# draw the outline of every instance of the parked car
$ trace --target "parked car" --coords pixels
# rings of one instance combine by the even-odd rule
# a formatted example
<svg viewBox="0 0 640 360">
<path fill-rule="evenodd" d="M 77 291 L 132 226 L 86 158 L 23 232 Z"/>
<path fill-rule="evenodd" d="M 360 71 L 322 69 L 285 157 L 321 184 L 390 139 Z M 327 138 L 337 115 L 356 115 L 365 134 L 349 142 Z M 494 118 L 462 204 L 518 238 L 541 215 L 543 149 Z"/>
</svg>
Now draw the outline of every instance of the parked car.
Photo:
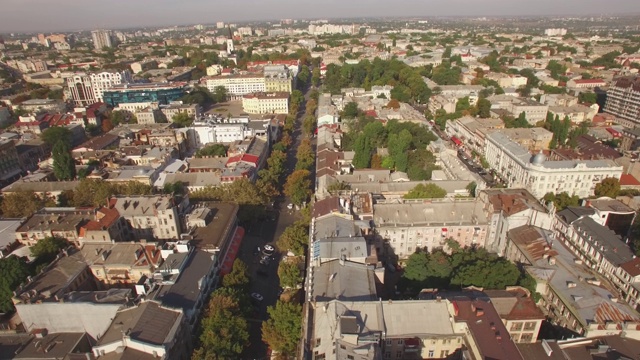
<svg viewBox="0 0 640 360">
<path fill-rule="evenodd" d="M 275 252 L 275 248 L 271 245 L 267 244 L 265 244 L 262 252 L 264 255 L 271 256 Z"/>
<path fill-rule="evenodd" d="M 288 209 L 291 210 L 293 209 L 293 204 L 291 203 L 290 202 L 287 206 Z"/>
<path fill-rule="evenodd" d="M 264 299 L 262 295 L 257 293 L 253 293 L 252 292 L 251 297 L 254 299 L 258 301 L 263 301 L 263 299 Z"/>
<path fill-rule="evenodd" d="M 270 260 L 269 257 L 265 257 L 260 260 L 260 264 L 263 265 L 268 266 L 270 264 Z"/>
</svg>

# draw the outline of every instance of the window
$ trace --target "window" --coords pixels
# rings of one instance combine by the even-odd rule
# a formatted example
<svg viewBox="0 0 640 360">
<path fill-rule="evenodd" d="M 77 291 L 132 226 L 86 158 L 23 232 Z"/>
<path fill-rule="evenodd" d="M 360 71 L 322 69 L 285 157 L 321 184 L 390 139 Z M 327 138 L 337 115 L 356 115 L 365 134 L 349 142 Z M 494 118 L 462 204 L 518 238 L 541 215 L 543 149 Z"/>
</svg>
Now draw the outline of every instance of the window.
<svg viewBox="0 0 640 360">
<path fill-rule="evenodd" d="M 396 354 L 396 358 L 400 359 L 401 357 L 402 359 L 403 351 L 397 351 Z"/>
<path fill-rule="evenodd" d="M 402 340 L 404 339 L 399 339 L 401 340 L 397 340 L 397 344 L 400 345 L 402 345 L 404 341 Z"/>
<path fill-rule="evenodd" d="M 530 331 L 531 330 L 535 329 L 536 325 L 536 322 L 526 322 L 524 325 L 524 330 Z"/>
<path fill-rule="evenodd" d="M 523 326 L 524 325 L 520 322 L 516 322 L 518 323 L 512 323 L 511 328 L 510 326 L 510 331 L 521 331 Z"/>
<path fill-rule="evenodd" d="M 347 359 L 352 360 L 354 359 L 354 356 L 351 355 L 347 355 Z"/>
<path fill-rule="evenodd" d="M 321 344 L 321 338 L 316 338 L 315 343 L 315 347 L 319 347 Z"/>
<path fill-rule="evenodd" d="M 533 338 L 533 334 L 531 333 L 522 333 L 520 337 L 519 342 L 531 342 Z"/>
<path fill-rule="evenodd" d="M 433 358 L 434 356 L 434 350 L 429 350 L 428 355 L 429 358 Z"/>
</svg>

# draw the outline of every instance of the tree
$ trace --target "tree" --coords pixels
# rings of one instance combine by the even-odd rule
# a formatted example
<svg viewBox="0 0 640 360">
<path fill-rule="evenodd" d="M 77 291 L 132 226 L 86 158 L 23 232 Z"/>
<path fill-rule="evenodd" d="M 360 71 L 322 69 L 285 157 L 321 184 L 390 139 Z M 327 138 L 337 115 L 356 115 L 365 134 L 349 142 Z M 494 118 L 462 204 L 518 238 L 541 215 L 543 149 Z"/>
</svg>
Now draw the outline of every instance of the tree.
<svg viewBox="0 0 640 360">
<path fill-rule="evenodd" d="M 296 288 L 303 280 L 298 261 L 292 261 L 288 260 L 280 262 L 278 269 L 278 274 L 280 281 L 280 285 L 285 288 Z"/>
<path fill-rule="evenodd" d="M 569 206 L 578 206 L 580 200 L 577 195 L 570 196 L 567 192 L 561 192 L 563 193 L 555 194 L 550 192 L 544 195 L 543 199 L 546 203 L 553 202 L 556 209 L 560 211 L 564 209 Z"/>
<path fill-rule="evenodd" d="M 224 287 L 233 287 L 245 290 L 247 290 L 250 283 L 249 270 L 247 266 L 243 261 L 238 258 L 237 257 L 234 261 L 231 272 L 224 276 L 222 283 Z"/>
<path fill-rule="evenodd" d="M 491 102 L 485 98 L 480 98 L 482 99 L 479 99 L 476 105 L 478 110 L 478 115 L 482 118 L 490 118 Z"/>
<path fill-rule="evenodd" d="M 299 304 L 291 302 L 290 303 L 278 301 L 275 306 L 270 306 L 267 310 L 270 318 L 262 326 L 262 339 L 274 350 L 284 356 L 289 356 L 294 355 L 301 335 L 302 317 L 302 308 Z"/>
<path fill-rule="evenodd" d="M 86 179 L 82 179 L 76 188 L 74 189 L 71 204 L 76 207 L 85 207 L 105 205 L 109 198 L 117 193 L 115 188 L 110 183 L 100 180 Z"/>
<path fill-rule="evenodd" d="M 183 127 L 187 127 L 191 125 L 193 121 L 193 119 L 188 113 L 184 112 L 179 112 L 181 113 L 175 114 L 172 118 L 172 122 L 177 126 L 181 128 Z"/>
<path fill-rule="evenodd" d="M 595 104 L 597 101 L 597 96 L 595 93 L 591 92 L 583 92 L 579 94 L 579 101 L 582 103 L 586 103 Z"/>
<path fill-rule="evenodd" d="M 286 228 L 281 235 L 277 241 L 277 245 L 283 252 L 290 251 L 299 256 L 304 254 L 304 248 L 308 243 L 308 228 L 304 224 L 296 222 L 292 225 Z"/>
<path fill-rule="evenodd" d="M 341 115 L 342 117 L 347 119 L 350 118 L 355 118 L 359 115 L 359 110 L 356 102 L 350 102 L 345 105 Z"/>
<path fill-rule="evenodd" d="M 40 136 L 41 140 L 53 147 L 60 141 L 64 142 L 70 149 L 72 145 L 72 135 L 71 130 L 65 127 L 50 127 L 43 131 Z"/>
<path fill-rule="evenodd" d="M 53 168 L 54 174 L 59 181 L 66 181 L 73 180 L 76 175 L 75 164 L 71 155 L 71 152 L 68 145 L 64 140 L 59 140 L 53 147 L 52 152 L 53 164 Z"/>
<path fill-rule="evenodd" d="M 25 281 L 30 274 L 29 267 L 24 259 L 23 259 L 13 255 L 0 259 L 0 272 L 2 275 L 0 278 L 0 313 L 8 313 L 13 311 L 14 307 L 12 299 L 13 292 L 19 285 Z"/>
<path fill-rule="evenodd" d="M 315 129 L 316 125 L 316 120 L 315 116 L 311 115 L 306 115 L 303 120 L 302 129 L 304 134 L 308 136 L 312 135 Z"/>
<path fill-rule="evenodd" d="M 214 89 L 213 98 L 216 103 L 219 103 L 224 102 L 227 100 L 228 92 L 225 86 L 216 86 Z"/>
<path fill-rule="evenodd" d="M 339 181 L 329 185 L 326 190 L 331 193 L 334 192 L 344 191 L 347 190 L 351 190 L 351 186 L 348 182 Z"/>
<path fill-rule="evenodd" d="M 34 192 L 28 191 L 23 192 L 15 192 L 4 195 L 1 206 L 2 214 L 4 218 L 23 218 L 28 217 L 39 210 L 44 206 L 44 203 Z"/>
<path fill-rule="evenodd" d="M 372 152 L 373 150 L 369 142 L 366 138 L 362 136 L 358 136 L 356 140 L 354 148 L 355 152 L 353 160 L 353 166 L 358 169 L 361 168 L 368 168 L 370 165 Z"/>
<path fill-rule="evenodd" d="M 289 197 L 294 204 L 300 206 L 308 200 L 312 193 L 311 186 L 312 184 L 310 179 L 311 173 L 307 170 L 296 170 L 288 177 L 286 182 L 284 186 L 284 191 L 285 195 Z"/>
<path fill-rule="evenodd" d="M 103 133 L 106 133 L 112 130 L 114 127 L 110 119 L 106 118 L 102 120 L 101 125 L 101 129 Z"/>
<path fill-rule="evenodd" d="M 49 262 L 54 259 L 61 250 L 69 246 L 69 242 L 66 239 L 57 237 L 48 237 L 37 241 L 35 245 L 30 248 L 31 254 L 35 257 L 45 262 Z"/>
<path fill-rule="evenodd" d="M 309 139 L 303 139 L 298 147 L 296 155 L 297 162 L 295 168 L 298 170 L 310 170 L 315 164 L 315 154 L 312 148 L 311 143 Z"/>
<path fill-rule="evenodd" d="M 594 192 L 595 195 L 599 197 L 605 197 L 616 198 L 620 190 L 620 181 L 616 178 L 606 178 L 596 185 Z"/>
<path fill-rule="evenodd" d="M 228 147 L 224 145 L 219 143 L 208 145 L 200 149 L 196 152 L 195 157 L 207 157 L 212 156 L 219 157 L 223 157 L 227 156 Z"/>
<path fill-rule="evenodd" d="M 478 184 L 474 181 L 468 184 L 466 188 L 469 192 L 470 196 L 475 197 L 476 195 L 477 185 Z"/>
<path fill-rule="evenodd" d="M 214 291 L 208 305 L 206 316 L 202 319 L 201 324 L 200 347 L 194 351 L 192 358 L 194 360 L 208 359 L 206 360 L 221 359 L 238 358 L 249 343 L 248 321 L 242 316 L 242 312 L 239 300 L 223 288 Z"/>
<path fill-rule="evenodd" d="M 447 196 L 447 191 L 437 185 L 432 183 L 426 184 L 419 184 L 407 193 L 404 197 L 406 199 L 434 198 L 443 198 Z"/>
<path fill-rule="evenodd" d="M 110 121 L 113 126 L 117 126 L 123 123 L 127 123 L 131 117 L 131 115 L 129 112 L 122 110 L 113 110 L 109 116 Z"/>
</svg>

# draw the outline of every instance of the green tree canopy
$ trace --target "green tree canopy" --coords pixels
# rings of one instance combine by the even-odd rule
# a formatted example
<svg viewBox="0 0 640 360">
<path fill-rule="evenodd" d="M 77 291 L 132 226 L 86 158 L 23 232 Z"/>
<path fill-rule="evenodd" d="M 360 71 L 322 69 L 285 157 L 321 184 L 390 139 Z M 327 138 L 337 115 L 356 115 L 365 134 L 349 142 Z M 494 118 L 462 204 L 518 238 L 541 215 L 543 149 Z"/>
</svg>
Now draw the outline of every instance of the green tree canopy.
<svg viewBox="0 0 640 360">
<path fill-rule="evenodd" d="M 406 199 L 434 198 L 443 198 L 447 196 L 447 191 L 437 185 L 432 183 L 426 184 L 419 184 L 407 193 L 404 197 Z"/>
<path fill-rule="evenodd" d="M 184 112 L 179 112 L 181 113 L 176 114 L 172 117 L 172 121 L 176 126 L 181 128 L 190 126 L 193 122 L 193 119 L 188 113 Z"/>
<path fill-rule="evenodd" d="M 60 139 L 53 147 L 52 152 L 53 164 L 53 168 L 54 174 L 59 181 L 69 181 L 74 179 L 76 175 L 75 164 L 70 151 L 68 144 L 64 141 Z"/>
<path fill-rule="evenodd" d="M 285 229 L 277 241 L 277 245 L 279 249 L 284 252 L 290 251 L 299 256 L 304 255 L 305 251 L 305 247 L 308 243 L 308 227 L 304 224 L 300 222 L 296 222 Z"/>
<path fill-rule="evenodd" d="M 8 218 L 19 218 L 28 217 L 39 210 L 44 206 L 44 202 L 34 192 L 28 191 L 16 192 L 4 195 L 2 200 L 1 207 L 3 217 Z"/>
<path fill-rule="evenodd" d="M 544 195 L 543 199 L 546 203 L 553 202 L 556 209 L 560 211 L 564 209 L 569 206 L 578 206 L 580 198 L 576 195 L 570 196 L 567 192 L 563 192 L 558 194 L 552 193 L 551 192 Z"/>
<path fill-rule="evenodd" d="M 13 312 L 14 308 L 12 299 L 14 290 L 22 283 L 25 281 L 30 274 L 29 267 L 24 259 L 12 255 L 1 259 L 0 260 L 0 272 L 2 275 L 0 278 L 0 312 L 5 313 Z"/>
<path fill-rule="evenodd" d="M 61 250 L 69 246 L 69 243 L 66 239 L 57 237 L 47 237 L 37 241 L 35 245 L 30 248 L 31 254 L 44 262 L 48 262 L 54 259 Z"/>
<path fill-rule="evenodd" d="M 294 288 L 298 286 L 303 280 L 300 268 L 298 261 L 282 261 L 279 265 L 278 270 L 278 274 L 280 281 L 280 285 L 285 288 Z"/>
<path fill-rule="evenodd" d="M 284 356 L 290 356 L 294 355 L 300 338 L 302 335 L 301 331 L 302 321 L 302 308 L 299 304 L 291 302 L 286 302 L 278 301 L 275 306 L 271 306 L 267 308 L 270 318 L 262 326 L 262 339 L 274 350 Z"/>
<path fill-rule="evenodd" d="M 234 261 L 231 272 L 224 276 L 222 284 L 226 287 L 233 287 L 245 290 L 247 290 L 250 283 L 249 270 L 246 264 L 240 259 L 236 258 Z"/>
<path fill-rule="evenodd" d="M 311 173 L 307 170 L 296 170 L 288 177 L 284 186 L 284 191 L 285 195 L 289 197 L 294 204 L 300 206 L 308 200 L 312 193 L 311 186 L 312 184 L 310 179 Z"/>
<path fill-rule="evenodd" d="M 219 157 L 223 157 L 227 156 L 228 146 L 218 143 L 214 143 L 216 144 L 211 144 L 204 147 L 198 150 L 195 155 L 197 158 L 214 156 Z"/>
<path fill-rule="evenodd" d="M 596 185 L 594 192 L 595 196 L 602 197 L 604 196 L 612 198 L 616 198 L 620 190 L 620 181 L 616 178 L 606 178 Z"/>
<path fill-rule="evenodd" d="M 208 360 L 218 360 L 235 358 L 239 358 L 240 355 L 249 344 L 249 336 L 247 320 L 242 315 L 240 301 L 228 291 L 223 288 L 215 290 L 212 295 L 207 308 L 205 317 L 202 320 L 200 326 L 201 332 L 200 339 L 200 347 L 195 350 L 192 359 L 197 360 L 205 359 Z"/>
<path fill-rule="evenodd" d="M 310 170 L 314 167 L 315 163 L 315 153 L 312 148 L 311 143 L 309 139 L 303 139 L 297 149 L 296 156 L 297 161 L 296 164 L 296 170 Z"/>
<path fill-rule="evenodd" d="M 66 144 L 69 149 L 72 145 L 72 131 L 65 127 L 50 127 L 43 131 L 40 136 L 41 140 L 53 147 L 60 141 Z"/>
</svg>

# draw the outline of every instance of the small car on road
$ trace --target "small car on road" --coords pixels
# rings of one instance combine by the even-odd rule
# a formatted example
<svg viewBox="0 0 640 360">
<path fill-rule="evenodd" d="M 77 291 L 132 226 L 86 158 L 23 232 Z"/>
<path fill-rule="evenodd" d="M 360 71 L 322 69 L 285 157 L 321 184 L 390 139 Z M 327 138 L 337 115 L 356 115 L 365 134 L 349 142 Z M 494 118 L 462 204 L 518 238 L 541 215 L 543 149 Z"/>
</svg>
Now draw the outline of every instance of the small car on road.
<svg viewBox="0 0 640 360">
<path fill-rule="evenodd" d="M 263 301 L 263 299 L 264 299 L 262 295 L 258 293 L 253 293 L 252 292 L 251 297 L 254 299 L 258 301 Z"/>
</svg>

